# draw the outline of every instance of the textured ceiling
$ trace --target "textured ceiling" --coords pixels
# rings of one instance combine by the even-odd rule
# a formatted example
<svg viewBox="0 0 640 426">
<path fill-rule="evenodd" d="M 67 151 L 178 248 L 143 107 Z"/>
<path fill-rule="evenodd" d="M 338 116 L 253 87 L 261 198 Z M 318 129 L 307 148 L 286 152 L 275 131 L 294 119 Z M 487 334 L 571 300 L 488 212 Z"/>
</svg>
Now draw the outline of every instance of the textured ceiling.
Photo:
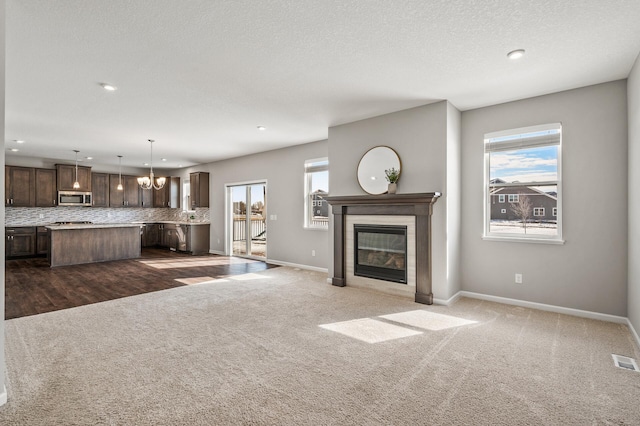
<svg viewBox="0 0 640 426">
<path fill-rule="evenodd" d="M 137 167 L 149 159 L 149 138 L 154 139 L 154 165 L 168 167 L 188 166 L 327 138 L 327 127 L 446 99 L 461 111 L 627 77 L 640 49 L 640 1 L 635 0 L 443 1 L 407 0 L 235 0 L 225 1 L 203 0 L 7 0 L 6 69 L 6 149 L 14 147 L 16 138 L 26 141 L 14 155 L 73 160 L 73 149 L 80 149 L 80 156 L 93 156 L 96 164 L 117 164 L 117 154 L 123 155 L 123 165 Z M 517 48 L 527 49 L 525 57 L 518 61 L 507 60 L 506 53 Z M 119 88 L 111 94 L 99 86 L 102 81 Z"/>
</svg>

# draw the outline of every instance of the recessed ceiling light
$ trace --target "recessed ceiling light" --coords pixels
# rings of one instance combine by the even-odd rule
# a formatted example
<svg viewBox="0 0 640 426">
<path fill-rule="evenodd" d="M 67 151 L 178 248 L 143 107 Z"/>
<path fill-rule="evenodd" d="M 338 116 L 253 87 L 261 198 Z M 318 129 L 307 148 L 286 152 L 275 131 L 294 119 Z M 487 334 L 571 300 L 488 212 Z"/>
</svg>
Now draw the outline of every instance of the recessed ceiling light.
<svg viewBox="0 0 640 426">
<path fill-rule="evenodd" d="M 16 140 L 14 141 L 18 144 L 22 144 L 26 141 L 22 140 Z"/>
<path fill-rule="evenodd" d="M 261 131 L 265 131 L 266 129 L 266 127 L 264 126 L 257 126 L 257 129 Z"/>
<path fill-rule="evenodd" d="M 519 49 L 509 52 L 507 55 L 508 58 L 514 60 L 518 59 L 524 56 L 525 50 L 523 49 Z"/>
<path fill-rule="evenodd" d="M 165 162 L 168 160 L 166 158 L 162 158 L 161 161 Z"/>
<path fill-rule="evenodd" d="M 114 91 L 118 89 L 114 86 L 110 84 L 106 83 L 100 83 L 100 84 L 102 88 L 108 91 Z"/>
<path fill-rule="evenodd" d="M 94 158 L 92 157 L 89 156 L 85 157 L 87 160 L 91 160 Z"/>
<path fill-rule="evenodd" d="M 142 164 L 145 166 L 149 166 L 149 163 L 146 162 Z"/>
<path fill-rule="evenodd" d="M 182 164 L 178 164 L 178 167 L 182 167 Z"/>
<path fill-rule="evenodd" d="M 10 151 L 14 152 L 18 152 L 20 150 L 16 148 L 11 148 Z"/>
</svg>

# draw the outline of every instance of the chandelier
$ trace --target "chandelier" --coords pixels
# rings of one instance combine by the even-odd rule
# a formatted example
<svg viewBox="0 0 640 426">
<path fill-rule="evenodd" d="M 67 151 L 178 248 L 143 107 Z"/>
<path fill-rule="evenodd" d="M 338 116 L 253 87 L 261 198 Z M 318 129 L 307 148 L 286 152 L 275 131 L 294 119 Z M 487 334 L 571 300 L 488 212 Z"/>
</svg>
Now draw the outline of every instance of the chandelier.
<svg viewBox="0 0 640 426">
<path fill-rule="evenodd" d="M 78 155 L 79 151 L 77 150 L 73 150 L 75 153 L 75 180 L 73 184 L 73 189 L 79 189 L 80 187 L 80 185 L 78 179 Z"/>
<path fill-rule="evenodd" d="M 152 148 L 154 140 L 149 139 L 151 146 L 151 150 L 150 171 L 149 176 L 139 177 L 137 179 L 139 186 L 143 189 L 149 189 L 153 188 L 159 190 L 163 188 L 166 182 L 166 178 L 162 177 L 155 179 L 154 177 L 152 161 Z"/>
</svg>

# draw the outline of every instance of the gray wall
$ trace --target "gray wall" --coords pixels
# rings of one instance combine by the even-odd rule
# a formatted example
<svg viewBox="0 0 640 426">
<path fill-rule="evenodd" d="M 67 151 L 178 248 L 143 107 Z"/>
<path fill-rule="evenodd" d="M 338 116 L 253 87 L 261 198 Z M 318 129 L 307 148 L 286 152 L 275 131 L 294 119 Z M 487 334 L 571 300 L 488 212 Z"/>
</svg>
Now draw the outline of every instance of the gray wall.
<svg viewBox="0 0 640 426">
<path fill-rule="evenodd" d="M 460 143 L 454 129 L 458 127 L 459 112 L 446 101 L 435 103 L 329 128 L 330 187 L 332 195 L 367 195 L 358 184 L 356 172 L 359 161 L 366 151 L 375 146 L 384 145 L 391 147 L 399 154 L 402 166 L 397 193 L 442 192 L 443 196 L 435 203 L 432 221 L 433 231 L 432 240 L 433 248 L 432 257 L 433 265 L 432 276 L 434 298 L 447 299 L 457 291 L 458 259 L 448 260 L 448 256 L 456 256 L 459 222 L 447 223 L 449 219 L 456 220 L 456 213 L 448 214 L 447 207 L 450 201 L 453 209 L 459 201 L 459 189 L 455 188 L 459 165 L 455 166 L 456 150 Z M 329 259 L 329 272 L 333 274 L 333 260 Z M 448 151 L 453 166 L 448 168 Z M 450 194 L 447 187 L 448 179 L 452 186 Z M 452 116 L 450 123 L 447 115 L 450 111 Z M 330 246 L 333 247 L 333 240 L 330 236 Z M 451 268 L 453 273 L 448 273 L 447 268 Z M 453 241 L 446 241 L 449 236 Z M 451 169 L 451 175 L 446 171 Z"/>
<path fill-rule="evenodd" d="M 7 396 L 5 385 L 5 371 L 4 336 L 5 301 L 4 299 L 5 289 L 5 247 L 2 243 L 0 250 L 0 334 L 0 405 Z M 5 125 L 5 27 L 5 0 L 0 0 L 0 98 L 0 132 L 4 135 Z M 5 235 L 4 222 L 5 208 L 3 204 L 0 208 L 0 225 L 2 228 L 2 235 Z M 1 140 L 2 151 L 0 158 L 4 166 L 5 159 L 4 137 Z M 0 178 L 0 188 L 4 188 L 4 172 Z"/>
<path fill-rule="evenodd" d="M 462 281 L 464 290 L 486 294 L 615 315 L 627 316 L 627 195 L 627 118 L 626 81 L 623 80 L 464 112 L 462 116 Z M 483 241 L 483 134 L 490 132 L 560 121 L 563 126 L 562 157 L 564 245 Z M 523 273 L 523 284 L 514 284 L 514 273 Z"/>
<path fill-rule="evenodd" d="M 638 220 L 640 209 L 640 102 L 640 57 L 639 55 L 628 79 L 628 112 L 629 146 L 628 164 L 629 168 L 629 190 L 628 194 L 629 216 L 629 236 L 628 257 L 629 261 L 627 313 L 629 319 L 637 333 L 640 333 L 640 224 Z"/>
<path fill-rule="evenodd" d="M 277 220 L 267 220 L 267 260 L 277 261 L 326 269 L 328 260 L 327 230 L 304 229 L 304 160 L 327 157 L 327 140 L 310 143 L 192 167 L 174 171 L 173 176 L 180 176 L 182 182 L 189 180 L 189 173 L 196 171 L 210 172 L 210 190 L 211 250 L 218 253 L 225 251 L 225 184 L 267 180 L 267 216 L 277 215 Z M 314 257 L 311 253 L 312 249 L 317 253 Z"/>
</svg>

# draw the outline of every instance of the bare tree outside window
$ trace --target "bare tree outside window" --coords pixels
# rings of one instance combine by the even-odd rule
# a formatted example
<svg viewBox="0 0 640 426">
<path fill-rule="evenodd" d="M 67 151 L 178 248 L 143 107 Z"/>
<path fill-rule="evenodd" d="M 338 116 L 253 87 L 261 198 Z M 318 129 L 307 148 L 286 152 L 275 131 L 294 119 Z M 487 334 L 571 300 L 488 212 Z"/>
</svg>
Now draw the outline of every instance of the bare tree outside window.
<svg viewBox="0 0 640 426">
<path fill-rule="evenodd" d="M 521 220 L 525 235 L 527 232 L 527 222 L 531 219 L 532 213 L 532 203 L 529 197 L 523 194 L 519 194 L 518 201 L 516 202 L 510 203 L 510 208 L 513 213 Z"/>
</svg>

